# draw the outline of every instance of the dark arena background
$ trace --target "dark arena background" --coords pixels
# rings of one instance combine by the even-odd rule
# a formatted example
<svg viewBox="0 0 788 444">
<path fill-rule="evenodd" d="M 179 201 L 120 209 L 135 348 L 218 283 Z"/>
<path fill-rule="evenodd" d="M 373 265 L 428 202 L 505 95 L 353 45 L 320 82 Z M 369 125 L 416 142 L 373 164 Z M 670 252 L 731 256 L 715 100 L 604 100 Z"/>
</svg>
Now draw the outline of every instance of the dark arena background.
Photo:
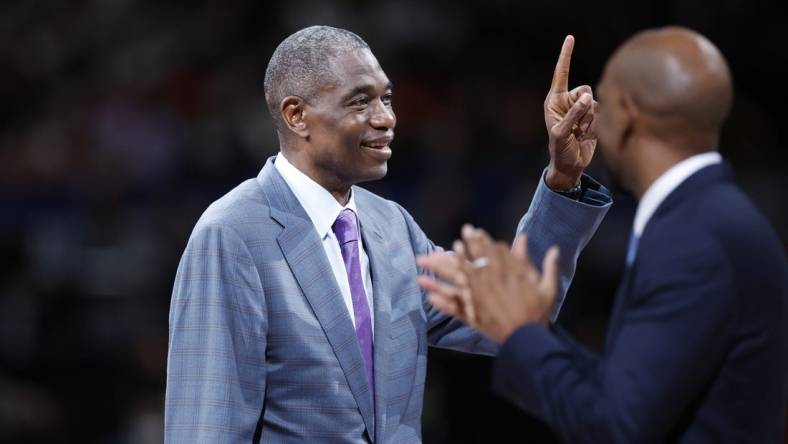
<svg viewBox="0 0 788 444">
<path fill-rule="evenodd" d="M 264 69 L 276 45 L 287 35 L 310 24 L 326 24 L 347 28 L 364 37 L 394 84 L 394 108 L 399 119 L 387 178 L 364 186 L 405 206 L 435 243 L 449 246 L 465 221 L 485 228 L 497 237 L 510 240 L 548 158 L 542 105 L 564 35 L 576 36 L 569 85 L 596 84 L 609 54 L 629 35 L 644 28 L 673 24 L 688 26 L 708 36 L 726 55 L 735 81 L 735 106 L 723 135 L 721 154 L 733 164 L 739 182 L 778 231 L 785 246 L 788 239 L 787 135 L 788 39 L 778 3 L 754 0 L 577 2 L 565 0 L 509 2 L 345 1 L 226 1 L 191 2 L 96 0 L 92 1 L 4 1 L 0 7 L 0 343 L 0 443 L 156 443 L 162 441 L 168 310 L 176 267 L 191 230 L 203 208 L 243 180 L 256 175 L 267 157 L 278 151 L 274 128 L 265 106 L 263 87 Z M 425 443 L 557 442 L 547 427 L 494 396 L 489 389 L 490 359 L 432 349 L 430 355 L 423 423 Z M 598 349 L 603 339 L 635 207 L 631 198 L 616 194 L 616 203 L 583 255 L 559 321 L 586 344 Z M 589 173 L 609 184 L 600 158 L 596 158 Z"/>
</svg>

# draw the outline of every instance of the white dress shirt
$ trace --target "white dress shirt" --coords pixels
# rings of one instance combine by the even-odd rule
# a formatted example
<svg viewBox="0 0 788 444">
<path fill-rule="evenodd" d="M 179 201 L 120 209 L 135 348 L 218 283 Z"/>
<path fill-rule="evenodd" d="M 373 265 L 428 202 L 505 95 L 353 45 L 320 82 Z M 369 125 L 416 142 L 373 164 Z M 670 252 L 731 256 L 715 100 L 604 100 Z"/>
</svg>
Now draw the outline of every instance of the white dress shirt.
<svg viewBox="0 0 788 444">
<path fill-rule="evenodd" d="M 322 242 L 323 247 L 342 295 L 354 327 L 356 322 L 349 282 L 339 243 L 332 229 L 333 224 L 342 210 L 346 208 L 352 210 L 359 217 L 352 191 L 347 204 L 343 208 L 328 191 L 294 166 L 280 152 L 275 159 L 274 165 L 310 218 Z M 369 261 L 362 242 L 360 227 L 357 227 L 359 235 L 358 245 L 360 250 L 360 262 L 362 279 L 371 313 L 372 328 L 374 334 L 374 310 Z"/>
<path fill-rule="evenodd" d="M 662 202 L 682 183 L 696 172 L 709 165 L 720 163 L 723 160 L 718 152 L 707 152 L 690 157 L 676 164 L 665 172 L 656 180 L 649 187 L 643 195 L 639 202 L 635 216 L 633 228 L 633 234 L 635 238 L 640 238 L 648 222 Z"/>
</svg>

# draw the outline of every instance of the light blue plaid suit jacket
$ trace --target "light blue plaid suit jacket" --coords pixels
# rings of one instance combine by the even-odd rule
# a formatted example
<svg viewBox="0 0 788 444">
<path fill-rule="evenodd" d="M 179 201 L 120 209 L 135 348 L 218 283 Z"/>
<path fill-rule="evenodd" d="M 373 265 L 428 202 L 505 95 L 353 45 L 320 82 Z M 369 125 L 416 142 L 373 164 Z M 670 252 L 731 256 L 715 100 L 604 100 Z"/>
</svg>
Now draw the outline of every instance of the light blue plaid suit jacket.
<svg viewBox="0 0 788 444">
<path fill-rule="evenodd" d="M 178 268 L 171 302 L 165 416 L 165 442 L 169 444 L 274 442 L 402 443 L 421 442 L 421 417 L 428 345 L 481 354 L 495 354 L 498 346 L 456 320 L 445 316 L 430 306 L 416 281 L 415 256 L 436 249 L 404 209 L 359 187 L 353 187 L 364 244 L 370 261 L 375 312 L 374 361 L 376 387 L 374 407 L 353 325 L 313 224 L 275 168 L 271 157 L 257 178 L 248 180 L 208 207 L 195 227 Z M 558 244 L 562 248 L 561 278 L 562 296 L 569 284 L 579 252 L 590 238 L 610 205 L 608 192 L 588 192 L 591 204 L 576 202 L 553 193 L 540 184 L 528 213 L 517 228 L 529 234 L 529 251 L 539 263 L 549 245 Z"/>
</svg>

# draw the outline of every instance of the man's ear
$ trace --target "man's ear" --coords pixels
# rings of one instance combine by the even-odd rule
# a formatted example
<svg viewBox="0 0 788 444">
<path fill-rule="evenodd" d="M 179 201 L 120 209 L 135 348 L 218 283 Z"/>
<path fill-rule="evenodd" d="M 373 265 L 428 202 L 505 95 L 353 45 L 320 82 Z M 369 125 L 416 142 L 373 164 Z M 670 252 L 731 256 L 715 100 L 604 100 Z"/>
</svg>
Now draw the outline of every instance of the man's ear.
<svg viewBox="0 0 788 444">
<path fill-rule="evenodd" d="M 281 115 L 286 127 L 292 132 L 301 137 L 305 138 L 309 136 L 308 127 L 306 121 L 306 103 L 302 98 L 295 96 L 287 96 L 281 101 L 280 108 Z"/>
</svg>

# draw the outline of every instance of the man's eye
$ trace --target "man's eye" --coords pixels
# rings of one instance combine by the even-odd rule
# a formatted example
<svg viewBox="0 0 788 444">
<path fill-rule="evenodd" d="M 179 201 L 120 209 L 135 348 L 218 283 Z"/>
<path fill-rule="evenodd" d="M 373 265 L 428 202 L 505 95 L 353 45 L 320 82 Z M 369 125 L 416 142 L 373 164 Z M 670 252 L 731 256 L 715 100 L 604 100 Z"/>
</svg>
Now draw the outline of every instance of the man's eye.
<svg viewBox="0 0 788 444">
<path fill-rule="evenodd" d="M 382 99 L 383 103 L 389 105 L 387 104 L 391 104 L 393 97 L 394 96 L 390 93 L 386 94 L 382 97 Z"/>
<path fill-rule="evenodd" d="M 351 106 L 362 106 L 366 105 L 369 101 L 367 97 L 360 97 L 362 98 L 357 98 L 353 100 L 348 104 Z"/>
</svg>

